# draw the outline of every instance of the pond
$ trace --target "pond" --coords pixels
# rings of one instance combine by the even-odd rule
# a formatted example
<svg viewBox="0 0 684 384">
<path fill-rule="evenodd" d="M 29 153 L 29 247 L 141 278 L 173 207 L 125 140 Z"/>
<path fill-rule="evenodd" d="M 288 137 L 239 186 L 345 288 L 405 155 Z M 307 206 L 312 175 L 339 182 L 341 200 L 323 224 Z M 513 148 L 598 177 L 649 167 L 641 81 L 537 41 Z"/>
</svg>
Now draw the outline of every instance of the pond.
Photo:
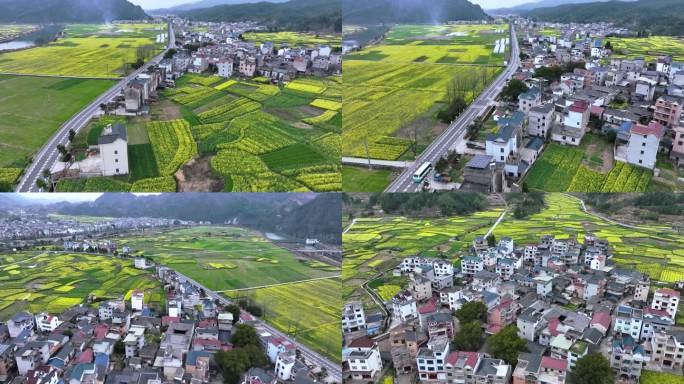
<svg viewBox="0 0 684 384">
<path fill-rule="evenodd" d="M 31 41 L 27 41 L 16 40 L 7 42 L 3 43 L 0 43 L 0 52 L 3 51 L 22 49 L 30 48 L 35 46 L 35 43 Z"/>
</svg>

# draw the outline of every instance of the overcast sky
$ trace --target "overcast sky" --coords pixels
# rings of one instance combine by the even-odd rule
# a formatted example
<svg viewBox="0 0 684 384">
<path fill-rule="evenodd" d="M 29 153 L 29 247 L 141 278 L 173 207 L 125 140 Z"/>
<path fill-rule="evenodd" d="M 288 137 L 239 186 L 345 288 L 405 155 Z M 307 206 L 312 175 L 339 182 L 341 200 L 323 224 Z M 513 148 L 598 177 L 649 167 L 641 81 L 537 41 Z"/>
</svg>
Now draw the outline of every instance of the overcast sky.
<svg viewBox="0 0 684 384">
<path fill-rule="evenodd" d="M 534 2 L 536 0 L 469 0 L 473 3 L 481 5 L 485 9 L 503 8 L 507 8 L 526 3 Z"/>
<path fill-rule="evenodd" d="M 195 2 L 195 0 L 129 0 L 131 3 L 142 6 L 145 9 L 153 9 L 166 8 L 181 4 Z"/>
</svg>

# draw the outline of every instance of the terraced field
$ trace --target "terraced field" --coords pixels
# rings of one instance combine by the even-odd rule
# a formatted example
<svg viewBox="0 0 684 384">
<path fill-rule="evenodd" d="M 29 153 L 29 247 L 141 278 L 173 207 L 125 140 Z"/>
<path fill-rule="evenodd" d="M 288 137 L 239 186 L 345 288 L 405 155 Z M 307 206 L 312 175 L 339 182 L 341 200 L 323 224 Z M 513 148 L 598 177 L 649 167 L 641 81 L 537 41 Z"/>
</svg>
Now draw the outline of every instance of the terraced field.
<svg viewBox="0 0 684 384">
<path fill-rule="evenodd" d="M 527 175 L 524 181 L 530 189 L 551 192 L 646 192 L 653 176 L 652 171 L 621 162 L 617 162 L 607 174 L 590 168 L 582 163 L 588 157 L 583 146 L 578 148 L 554 144 L 550 144 L 535 163 Z"/>
<path fill-rule="evenodd" d="M 265 42 L 272 42 L 278 47 L 284 46 L 295 47 L 315 47 L 321 45 L 327 45 L 333 47 L 341 47 L 341 36 L 333 34 L 305 33 L 284 31 L 282 32 L 251 32 L 243 34 L 243 38 L 248 41 L 252 41 L 258 44 Z"/>
<path fill-rule="evenodd" d="M 140 289 L 146 292 L 145 300 L 151 305 L 163 309 L 163 289 L 157 280 L 149 273 L 134 268 L 132 261 L 105 256 L 70 254 L 54 254 L 31 252 L 0 255 L 0 320 L 5 320 L 18 311 L 27 310 L 36 313 L 44 310 L 57 315 L 69 307 L 83 302 L 90 294 L 100 299 L 125 296 L 134 289 Z"/>
<path fill-rule="evenodd" d="M 68 26 L 65 30 L 67 37 L 40 47 L 0 54 L 0 72 L 28 74 L 59 75 L 91 77 L 119 77 L 132 69 L 126 65 L 136 62 L 140 50 L 146 60 L 161 51 L 165 41 L 158 41 L 157 36 L 166 33 L 164 24 L 114 24 L 112 25 L 80 25 Z"/>
<path fill-rule="evenodd" d="M 330 279 L 310 282 L 290 284 L 286 285 L 238 292 L 239 294 L 227 294 L 231 297 L 247 297 L 263 306 L 265 313 L 264 319 L 283 332 L 296 337 L 296 339 L 324 354 L 333 361 L 340 362 L 342 341 L 340 332 L 342 300 L 340 293 L 341 283 L 339 279 Z"/>
<path fill-rule="evenodd" d="M 669 283 L 684 279 L 684 238 L 669 226 L 653 224 L 638 225 L 636 229 L 623 227 L 582 211 L 579 200 L 572 196 L 558 193 L 550 193 L 546 195 L 547 209 L 522 220 L 515 219 L 510 212 L 492 233 L 497 239 L 508 235 L 518 244 L 537 242 L 543 234 L 552 234 L 559 238 L 566 238 L 575 233 L 581 242 L 585 233 L 591 233 L 610 242 L 614 262 L 619 266 L 635 269 L 649 275 L 652 279 Z M 457 264 L 460 257 L 466 254 L 475 237 L 484 235 L 502 210 L 496 209 L 468 216 L 439 219 L 413 219 L 394 217 L 358 219 L 347 233 L 343 235 L 344 250 L 343 279 L 346 285 L 342 296 L 367 299 L 359 289 L 360 284 L 379 272 L 392 268 L 404 257 L 417 254 L 428 257 L 445 256 Z M 373 287 L 381 293 L 386 289 L 389 295 L 397 284 L 390 278 L 385 278 Z"/>
<path fill-rule="evenodd" d="M 466 91 L 462 97 L 469 103 L 501 70 L 507 52 L 493 53 L 497 41 L 507 38 L 507 27 L 503 25 L 462 25 L 454 26 L 398 25 L 389 31 L 384 42 L 345 56 L 344 66 L 344 89 L 342 153 L 347 156 L 366 156 L 366 142 L 370 157 L 387 160 L 395 160 L 407 151 L 411 143 L 407 132 L 402 132 L 419 118 L 428 120 L 427 127 L 418 127 L 420 139 L 428 143 L 439 133 L 432 130 L 437 125 L 436 114 L 445 101 L 448 87 L 455 82 L 461 84 Z"/>
<path fill-rule="evenodd" d="M 215 174 L 224 179 L 224 191 L 247 192 L 278 191 L 341 191 L 341 180 L 339 140 L 341 127 L 340 109 L 342 100 L 341 79 L 336 78 L 320 79 L 312 78 L 298 79 L 280 87 L 256 81 L 225 80 L 215 77 L 208 78 L 195 75 L 185 75 L 178 83 L 178 88 L 167 92 L 166 97 L 181 105 L 182 116 L 189 125 L 197 145 L 200 156 L 211 157 L 211 166 Z"/>
<path fill-rule="evenodd" d="M 452 258 L 456 264 L 459 256 L 466 254 L 472 243 L 471 233 L 484 231 L 495 222 L 502 212 L 501 208 L 477 213 L 464 217 L 453 217 L 441 219 L 414 219 L 403 217 L 365 218 L 357 218 L 348 230 L 343 235 L 343 254 L 342 279 L 344 286 L 342 297 L 346 300 L 353 298 L 362 299 L 370 305 L 368 297 L 361 289 L 361 284 L 379 273 L 390 269 L 399 264 L 404 257 L 415 255 L 430 257 L 445 255 Z M 389 280 L 384 284 L 377 284 L 372 287 L 385 294 L 389 294 L 399 285 Z"/>
<path fill-rule="evenodd" d="M 612 38 L 607 39 L 613 47 L 614 57 L 622 57 L 629 58 L 642 57 L 647 61 L 654 61 L 663 56 L 672 56 L 674 61 L 680 61 L 684 60 L 684 41 L 681 37 L 663 36 L 652 36 L 645 38 Z"/>
</svg>

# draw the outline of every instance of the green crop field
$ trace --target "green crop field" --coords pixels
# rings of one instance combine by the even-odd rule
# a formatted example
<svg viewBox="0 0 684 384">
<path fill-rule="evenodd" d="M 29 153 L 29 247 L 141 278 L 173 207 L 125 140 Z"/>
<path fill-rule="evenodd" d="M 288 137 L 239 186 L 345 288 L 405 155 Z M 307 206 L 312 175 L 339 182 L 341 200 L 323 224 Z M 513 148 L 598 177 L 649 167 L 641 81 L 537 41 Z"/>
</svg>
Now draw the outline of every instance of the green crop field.
<svg viewBox="0 0 684 384">
<path fill-rule="evenodd" d="M 367 296 L 360 289 L 360 285 L 380 272 L 393 268 L 405 257 L 418 254 L 425 257 L 446 256 L 457 265 L 461 256 L 467 255 L 475 237 L 484 235 L 502 212 L 500 207 L 468 216 L 436 219 L 414 219 L 402 217 L 364 218 L 357 219 L 343 237 L 344 260 L 342 270 L 344 285 L 343 298 L 360 298 L 368 302 Z M 670 283 L 684 279 L 684 237 L 667 225 L 645 224 L 632 228 L 623 227 L 582 211 L 579 200 L 572 196 L 558 193 L 548 193 L 546 197 L 546 209 L 525 219 L 515 219 L 510 212 L 492 233 L 498 239 L 509 235 L 518 245 L 540 241 L 541 235 L 550 234 L 560 238 L 566 238 L 575 233 L 581 242 L 585 233 L 591 233 L 610 242 L 614 262 L 619 266 L 634 269 L 647 274 L 654 280 Z M 385 278 L 373 282 L 373 287 L 381 294 L 390 294 L 397 284 L 390 278 Z"/>
<path fill-rule="evenodd" d="M 341 283 L 339 279 L 328 279 L 309 282 L 298 283 L 246 291 L 242 291 L 238 294 L 229 294 L 230 297 L 247 297 L 263 307 L 265 314 L 264 319 L 283 332 L 296 337 L 300 341 L 325 355 L 334 361 L 341 362 L 341 347 L 342 343 L 340 330 L 342 301 L 340 295 Z"/>
<path fill-rule="evenodd" d="M 45 45 L 29 49 L 0 54 L 0 72 L 32 74 L 60 75 L 90 77 L 117 77 L 125 74 L 125 65 L 136 62 L 139 47 L 148 47 L 144 55 L 147 60 L 163 49 L 163 43 L 157 43 L 157 35 L 165 33 L 165 24 L 115 24 L 110 26 L 100 25 L 78 25 L 67 27 L 66 31 L 67 37 Z"/>
<path fill-rule="evenodd" d="M 163 310 L 162 288 L 159 282 L 149 273 L 134 268 L 132 261 L 119 259 L 107 256 L 69 254 L 27 253 L 2 254 L 0 268 L 0 290 L 2 294 L 0 301 L 0 319 L 5 320 L 18 311 L 25 310 L 35 313 L 42 311 L 58 314 L 70 307 L 85 301 L 90 294 L 100 299 L 113 298 L 126 295 L 133 289 L 145 290 L 148 303 Z"/>
<path fill-rule="evenodd" d="M 249 297 L 266 310 L 264 319 L 282 331 L 297 337 L 297 339 L 339 361 L 341 341 L 339 331 L 341 300 L 339 293 L 341 287 L 338 279 L 327 279 L 297 283 L 302 280 L 339 275 L 339 267 L 307 259 L 298 258 L 294 254 L 256 233 L 242 228 L 234 227 L 205 226 L 167 231 L 155 235 L 140 237 L 131 237 L 118 241 L 122 245 L 129 245 L 135 251 L 151 257 L 156 262 L 166 265 L 214 290 L 222 292 L 229 297 Z M 269 287 L 259 287 L 283 283 L 293 283 Z"/>
<path fill-rule="evenodd" d="M 684 379 L 679 375 L 672 373 L 643 370 L 640 377 L 640 383 L 645 384 L 681 384 Z"/>
<path fill-rule="evenodd" d="M 606 39 L 613 46 L 614 57 L 622 57 L 629 58 L 642 57 L 647 61 L 654 61 L 663 56 L 672 56 L 674 61 L 680 61 L 684 60 L 684 41 L 681 37 L 663 36 L 651 36 L 646 38 L 617 38 L 613 37 Z"/>
<path fill-rule="evenodd" d="M 100 94 L 113 85 L 114 81 L 13 76 L 0 76 L 0 167 L 23 168 L 27 165 L 29 159 L 53 134 L 64 122 Z"/>
<path fill-rule="evenodd" d="M 364 218 L 357 218 L 353 224 L 343 235 L 343 253 L 342 278 L 344 286 L 342 295 L 345 300 L 352 298 L 367 300 L 360 285 L 378 273 L 390 269 L 399 264 L 404 257 L 415 255 L 432 257 L 444 254 L 449 255 L 462 254 L 469 249 L 472 239 L 466 239 L 466 234 L 489 228 L 502 213 L 502 209 L 494 209 L 490 211 L 481 212 L 465 217 L 455 217 L 440 219 L 412 219 L 404 217 Z M 388 281 L 385 289 L 379 283 L 373 286 L 382 294 L 384 290 L 393 289 L 397 285 Z"/>
<path fill-rule="evenodd" d="M 341 35 L 332 34 L 305 33 L 284 31 L 282 32 L 250 32 L 243 34 L 243 38 L 247 41 L 255 42 L 255 44 L 260 44 L 266 42 L 273 42 L 276 46 L 303 47 L 314 47 L 320 45 L 328 45 L 332 47 L 341 47 Z"/>
<path fill-rule="evenodd" d="M 587 160 L 587 155 L 584 144 L 579 148 L 554 144 L 548 145 L 526 176 L 524 181 L 531 190 L 554 192 L 646 192 L 653 176 L 652 171 L 621 162 L 617 162 L 607 174 L 590 168 L 583 164 L 583 160 Z"/>
<path fill-rule="evenodd" d="M 342 99 L 341 78 L 303 78 L 295 80 L 282 87 L 257 81 L 224 80 L 218 77 L 205 77 L 189 74 L 178 80 L 176 89 L 166 91 L 164 95 L 180 105 L 184 119 L 189 125 L 200 155 L 210 157 L 213 172 L 225 180 L 224 190 L 238 192 L 289 191 L 338 191 L 342 189 L 341 180 L 339 141 L 341 126 L 341 117 L 338 111 Z"/>
<path fill-rule="evenodd" d="M 398 25 L 391 30 L 383 42 L 345 56 L 344 67 L 344 88 L 342 154 L 349 156 L 366 156 L 366 143 L 370 157 L 394 161 L 408 150 L 410 143 L 407 134 L 400 131 L 422 116 L 436 126 L 436 113 L 444 104 L 448 88 L 453 82 L 466 83 L 469 92 L 464 95 L 467 103 L 473 100 L 486 85 L 490 83 L 501 70 L 506 53 L 493 53 L 496 40 L 507 38 L 507 27 L 503 25 L 464 25 L 452 26 Z M 430 132 L 419 132 L 421 136 L 433 134 Z"/>
<path fill-rule="evenodd" d="M 205 285 L 210 289 L 219 291 L 275 284 L 335 275 L 336 271 L 327 265 L 311 265 L 307 260 L 299 259 L 292 253 L 255 233 L 236 227 L 196 227 L 188 229 L 175 230 L 148 237 L 131 237 L 118 242 L 126 245 L 151 257 L 157 262 L 168 265 Z"/>
</svg>

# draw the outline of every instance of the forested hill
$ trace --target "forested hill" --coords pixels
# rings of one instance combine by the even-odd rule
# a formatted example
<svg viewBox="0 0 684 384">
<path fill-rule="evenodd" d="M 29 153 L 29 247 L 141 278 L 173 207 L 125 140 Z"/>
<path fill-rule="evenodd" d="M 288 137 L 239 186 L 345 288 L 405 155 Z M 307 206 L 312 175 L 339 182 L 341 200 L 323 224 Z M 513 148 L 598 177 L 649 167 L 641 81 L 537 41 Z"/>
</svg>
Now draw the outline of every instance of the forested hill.
<svg viewBox="0 0 684 384">
<path fill-rule="evenodd" d="M 0 0 L 0 22 L 7 23 L 49 23 L 58 22 L 85 23 L 105 23 L 114 20 L 140 20 L 149 18 L 142 8 L 124 0 Z"/>
<path fill-rule="evenodd" d="M 223 21 L 229 22 L 233 21 L 250 20 L 264 24 L 271 30 L 295 31 L 342 32 L 342 21 L 340 0 L 291 0 L 283 3 L 273 3 L 265 2 L 225 5 L 179 12 L 180 16 L 199 21 L 210 21 L 214 22 Z"/>
<path fill-rule="evenodd" d="M 612 22 L 624 27 L 630 28 L 636 31 L 645 31 L 658 35 L 682 35 L 684 30 L 684 0 L 642 0 L 634 2 L 626 2 L 616 1 L 581 4 L 571 4 L 548 8 L 539 8 L 523 14 L 535 20 L 554 22 L 576 22 L 580 23 L 595 22 Z"/>
<path fill-rule="evenodd" d="M 344 24 L 367 24 L 390 23 L 443 23 L 448 21 L 465 20 L 485 20 L 490 18 L 479 5 L 475 5 L 466 0 L 342 0 L 342 11 Z"/>
<path fill-rule="evenodd" d="M 121 193 L 106 193 L 93 202 L 79 203 L 61 203 L 50 207 L 62 214 L 110 217 L 157 217 L 218 223 L 234 220 L 239 225 L 262 231 L 281 233 L 297 239 L 317 238 L 323 241 L 336 244 L 340 244 L 341 208 L 341 200 L 338 194 L 311 194 L 305 193 L 289 194 L 261 193 L 257 194 L 245 193 L 220 194 L 216 193 L 176 193 L 139 196 Z"/>
</svg>

